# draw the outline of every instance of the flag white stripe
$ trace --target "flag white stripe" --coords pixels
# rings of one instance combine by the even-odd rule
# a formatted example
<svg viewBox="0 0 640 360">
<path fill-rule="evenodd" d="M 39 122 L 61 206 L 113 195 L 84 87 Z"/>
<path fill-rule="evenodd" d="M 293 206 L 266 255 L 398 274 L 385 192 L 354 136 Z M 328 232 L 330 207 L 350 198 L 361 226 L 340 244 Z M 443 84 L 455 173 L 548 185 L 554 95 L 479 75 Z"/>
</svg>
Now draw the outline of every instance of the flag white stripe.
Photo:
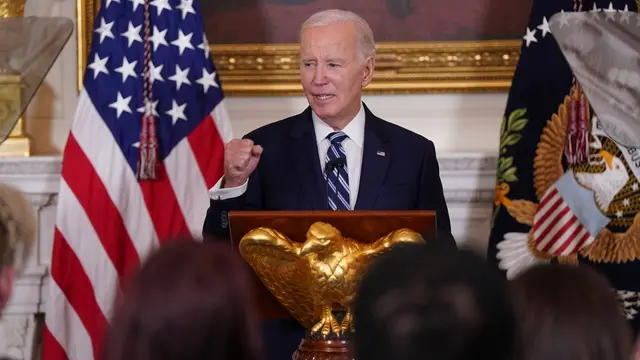
<svg viewBox="0 0 640 360">
<path fill-rule="evenodd" d="M 540 208 L 537 211 L 534 218 L 534 224 L 538 222 L 540 218 L 552 208 L 558 199 L 562 200 L 558 192 L 557 193 L 556 191 L 554 195 L 549 195 L 553 190 L 554 189 L 550 189 L 548 194 L 545 195 L 541 201 L 545 201 L 546 199 L 546 203 Z"/>
<path fill-rule="evenodd" d="M 210 203 L 204 176 L 201 171 L 198 163 L 188 139 L 184 138 L 172 151 L 164 161 L 166 170 L 178 203 L 181 209 L 190 232 L 193 236 L 200 237 L 206 213 Z M 223 100 L 214 109 L 210 114 L 216 127 L 222 142 L 225 143 L 231 140 L 233 135 L 228 116 Z M 200 196 L 193 196 L 198 193 L 203 194 Z"/>
<path fill-rule="evenodd" d="M 70 304 L 62 291 L 54 279 L 49 279 L 49 297 L 47 301 L 45 321 L 47 327 L 52 335 L 65 352 L 69 360 L 86 360 L 93 359 L 93 354 L 92 341 L 87 331 L 76 312 Z"/>
<path fill-rule="evenodd" d="M 586 228 L 582 227 L 582 228 L 563 252 L 561 252 L 561 255 L 565 256 L 569 255 L 575 251 L 580 249 L 576 249 L 576 248 L 580 243 L 581 240 L 587 232 Z M 580 245 L 582 247 L 581 248 L 590 244 L 592 239 L 590 235 L 589 234 L 589 239 Z"/>
<path fill-rule="evenodd" d="M 579 221 L 575 221 L 558 239 L 558 241 L 554 244 L 549 253 L 553 253 L 557 251 L 559 247 L 564 245 L 571 235 L 576 229 L 577 228 L 581 226 L 580 222 Z M 572 244 L 565 248 L 564 252 L 568 251 L 572 251 L 574 246 L 573 244 L 575 241 L 575 237 L 573 241 L 572 239 Z"/>
<path fill-rule="evenodd" d="M 72 128 L 72 133 L 103 183 L 110 198 L 121 215 L 126 229 L 139 256 L 143 257 L 149 250 L 158 246 L 158 237 L 143 197 L 141 189 L 135 175 L 109 129 L 101 118 L 84 88 L 78 98 L 76 114 Z"/>
<path fill-rule="evenodd" d="M 92 285 L 96 301 L 106 318 L 110 318 L 116 293 L 118 286 L 118 273 L 110 259 L 82 206 L 69 187 L 64 178 L 60 181 L 60 191 L 58 207 L 65 212 L 59 216 L 57 222 L 57 227 L 78 259 L 84 271 Z M 73 214 L 73 216 L 65 216 L 65 214 Z"/>
<path fill-rule="evenodd" d="M 575 216 L 570 209 L 562 218 L 556 220 L 552 225 L 552 230 L 547 234 L 547 238 L 552 241 L 563 227 Z M 552 245 L 550 249 L 549 253 L 555 253 L 560 247 L 564 245 L 564 241 L 559 241 L 564 237 L 570 233 L 565 231 Z M 573 225 L 569 228 L 574 228 L 574 225 L 579 224 L 579 221 L 575 221 Z M 566 205 L 562 208 L 568 208 Z"/>
<path fill-rule="evenodd" d="M 535 237 L 538 238 L 544 233 L 548 227 L 552 226 L 557 219 L 558 215 L 566 206 L 566 205 L 560 197 L 560 203 L 549 215 L 543 222 L 540 226 L 534 233 Z M 540 246 L 546 246 L 546 244 L 550 238 L 547 237 L 545 243 Z M 557 200 L 555 196 L 553 203 Z"/>
<path fill-rule="evenodd" d="M 195 157 L 188 138 L 184 138 L 178 143 L 164 161 L 167 174 L 170 181 L 178 203 L 191 234 L 198 237 L 201 235 L 204 221 L 209 204 L 208 190 L 202 173 Z M 195 195 L 200 193 L 200 197 Z"/>
<path fill-rule="evenodd" d="M 233 134 L 232 125 L 227 112 L 225 99 L 223 98 L 216 106 L 211 113 L 212 118 L 220 136 L 225 144 L 233 139 Z"/>
</svg>

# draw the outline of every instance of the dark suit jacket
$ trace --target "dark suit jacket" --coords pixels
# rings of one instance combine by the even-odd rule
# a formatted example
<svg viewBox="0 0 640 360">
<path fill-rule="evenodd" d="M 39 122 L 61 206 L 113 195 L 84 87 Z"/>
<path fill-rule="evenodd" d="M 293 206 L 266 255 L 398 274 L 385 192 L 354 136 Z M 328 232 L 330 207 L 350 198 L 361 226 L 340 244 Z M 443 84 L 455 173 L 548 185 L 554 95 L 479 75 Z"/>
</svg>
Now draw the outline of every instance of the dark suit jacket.
<svg viewBox="0 0 640 360">
<path fill-rule="evenodd" d="M 223 200 L 211 200 L 204 224 L 203 235 L 228 239 L 228 212 L 232 210 L 327 210 L 327 187 L 321 170 L 310 107 L 304 112 L 277 122 L 266 125 L 253 131 L 245 136 L 264 148 L 258 167 L 249 178 L 247 191 L 240 197 Z M 450 220 L 439 174 L 439 168 L 433 143 L 422 136 L 376 117 L 365 105 L 365 128 L 361 177 L 355 210 L 436 210 L 438 238 L 455 244 L 451 231 Z M 384 156 L 377 155 L 378 150 L 384 152 Z"/>
</svg>

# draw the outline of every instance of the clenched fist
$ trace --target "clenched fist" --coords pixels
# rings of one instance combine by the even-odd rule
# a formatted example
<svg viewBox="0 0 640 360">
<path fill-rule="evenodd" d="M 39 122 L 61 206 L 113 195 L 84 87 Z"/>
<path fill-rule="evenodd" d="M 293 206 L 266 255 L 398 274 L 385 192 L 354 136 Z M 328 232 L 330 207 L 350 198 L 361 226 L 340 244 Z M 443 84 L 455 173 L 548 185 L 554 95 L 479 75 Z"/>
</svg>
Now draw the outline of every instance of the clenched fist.
<svg viewBox="0 0 640 360">
<path fill-rule="evenodd" d="M 225 171 L 223 187 L 226 188 L 236 187 L 242 185 L 256 168 L 263 150 L 260 145 L 254 145 L 254 141 L 247 139 L 234 139 L 225 145 L 224 164 Z"/>
</svg>

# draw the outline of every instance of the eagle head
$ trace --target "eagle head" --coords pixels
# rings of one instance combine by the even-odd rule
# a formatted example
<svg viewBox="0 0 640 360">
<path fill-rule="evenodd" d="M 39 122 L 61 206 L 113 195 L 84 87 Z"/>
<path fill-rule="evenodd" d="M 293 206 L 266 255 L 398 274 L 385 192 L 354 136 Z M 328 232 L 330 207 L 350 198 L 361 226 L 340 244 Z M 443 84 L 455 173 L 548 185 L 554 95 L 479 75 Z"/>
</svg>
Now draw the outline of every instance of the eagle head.
<svg viewBox="0 0 640 360">
<path fill-rule="evenodd" d="M 338 229 L 327 223 L 321 222 L 313 223 L 307 232 L 306 240 L 301 249 L 299 255 L 304 256 L 316 253 L 332 252 L 336 241 L 340 241 L 341 237 L 341 234 Z"/>
</svg>

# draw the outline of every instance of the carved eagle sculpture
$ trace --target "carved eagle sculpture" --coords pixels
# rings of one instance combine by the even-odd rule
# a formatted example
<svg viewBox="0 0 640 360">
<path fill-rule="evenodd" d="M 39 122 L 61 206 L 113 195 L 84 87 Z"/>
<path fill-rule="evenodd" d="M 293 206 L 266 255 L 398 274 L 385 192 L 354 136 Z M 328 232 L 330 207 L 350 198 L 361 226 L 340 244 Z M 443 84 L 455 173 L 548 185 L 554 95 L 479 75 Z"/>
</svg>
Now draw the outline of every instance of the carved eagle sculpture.
<svg viewBox="0 0 640 360">
<path fill-rule="evenodd" d="M 331 225 L 323 222 L 316 222 L 310 226 L 306 234 L 306 240 L 302 243 L 294 242 L 278 231 L 264 227 L 256 228 L 244 235 L 239 244 L 239 249 L 242 256 L 252 267 L 263 283 L 285 308 L 306 328 L 311 330 L 311 334 L 319 334 L 325 339 L 332 333 L 338 336 L 347 331 L 353 330 L 352 316 L 350 306 L 358 282 L 371 260 L 396 244 L 405 243 L 424 243 L 423 237 L 418 233 L 409 229 L 396 230 L 372 243 L 362 243 L 350 238 L 343 237 L 340 231 Z M 347 310 L 340 325 L 333 314 L 335 304 Z"/>
</svg>

